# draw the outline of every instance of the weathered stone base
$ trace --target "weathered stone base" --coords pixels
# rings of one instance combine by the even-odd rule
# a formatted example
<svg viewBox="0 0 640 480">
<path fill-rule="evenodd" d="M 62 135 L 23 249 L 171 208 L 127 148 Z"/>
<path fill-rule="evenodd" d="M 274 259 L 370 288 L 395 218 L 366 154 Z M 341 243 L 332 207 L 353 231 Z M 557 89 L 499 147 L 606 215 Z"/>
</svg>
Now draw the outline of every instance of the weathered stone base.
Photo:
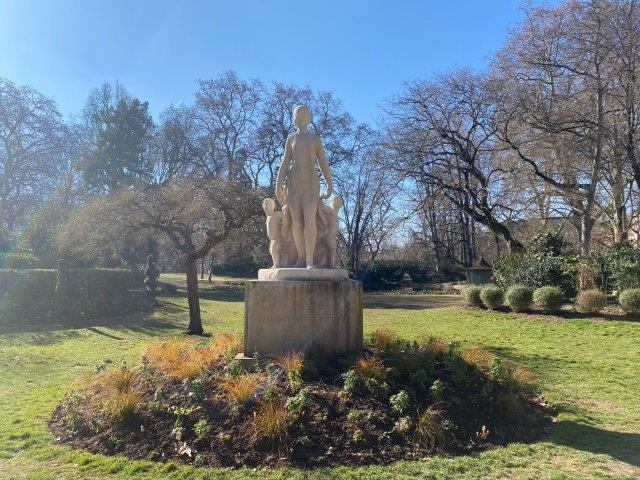
<svg viewBox="0 0 640 480">
<path fill-rule="evenodd" d="M 330 358 L 361 350 L 363 340 L 362 307 L 362 283 L 351 280 L 326 281 L 247 281 L 245 293 L 244 355 L 249 358 L 255 353 L 262 355 L 276 355 L 286 352 L 299 351 L 316 355 L 322 358 Z"/>
<path fill-rule="evenodd" d="M 258 272 L 258 280 L 281 281 L 297 280 L 312 281 L 326 281 L 347 280 L 349 279 L 347 270 L 334 268 L 272 268 L 268 269 L 260 269 Z"/>
</svg>

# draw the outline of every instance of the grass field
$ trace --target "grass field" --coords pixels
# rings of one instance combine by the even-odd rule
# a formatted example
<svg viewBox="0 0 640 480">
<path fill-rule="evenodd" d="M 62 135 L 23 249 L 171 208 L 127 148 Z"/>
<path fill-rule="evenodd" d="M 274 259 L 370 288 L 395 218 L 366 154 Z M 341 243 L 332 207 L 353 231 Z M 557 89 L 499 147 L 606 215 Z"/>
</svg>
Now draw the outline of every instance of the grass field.
<svg viewBox="0 0 640 480">
<path fill-rule="evenodd" d="M 184 328 L 187 315 L 184 295 L 160 298 L 162 307 L 153 314 L 99 320 L 84 325 L 68 324 L 61 318 L 55 326 L 46 328 L 23 325 L 0 326 L 0 479 L 99 479 L 103 478 L 172 479 L 280 478 L 285 479 L 328 478 L 485 479 L 500 478 L 521 479 L 640 478 L 640 322 L 587 319 L 562 320 L 553 318 L 466 310 L 456 306 L 427 309 L 395 302 L 378 302 L 365 309 L 365 330 L 390 329 L 407 338 L 435 335 L 466 343 L 478 344 L 525 365 L 538 375 L 543 393 L 558 408 L 557 420 L 547 440 L 530 444 L 516 444 L 475 455 L 451 457 L 433 456 L 418 462 L 401 462 L 386 466 L 344 467 L 306 471 L 293 469 L 249 470 L 200 469 L 168 463 L 162 464 L 95 455 L 57 445 L 47 429 L 46 423 L 52 410 L 80 373 L 94 369 L 103 362 L 135 362 L 143 344 L 161 336 L 179 335 Z M 206 331 L 229 330 L 240 333 L 243 313 L 242 294 L 204 291 L 202 305 Z"/>
</svg>

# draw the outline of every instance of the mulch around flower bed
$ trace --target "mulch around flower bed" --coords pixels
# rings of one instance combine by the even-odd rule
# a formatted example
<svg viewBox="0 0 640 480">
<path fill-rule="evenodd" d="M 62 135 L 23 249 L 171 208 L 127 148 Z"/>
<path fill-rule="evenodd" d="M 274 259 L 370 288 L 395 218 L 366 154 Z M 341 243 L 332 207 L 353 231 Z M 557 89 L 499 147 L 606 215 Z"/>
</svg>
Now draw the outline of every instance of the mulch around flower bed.
<svg viewBox="0 0 640 480">
<path fill-rule="evenodd" d="M 94 379 L 75 388 L 54 411 L 49 426 L 58 442 L 106 455 L 120 454 L 134 459 L 169 460 L 205 466 L 242 467 L 356 465 L 420 459 L 435 453 L 463 454 L 488 449 L 514 441 L 526 442 L 538 440 L 548 432 L 553 411 L 536 392 L 523 370 L 480 349 L 464 351 L 450 345 L 435 347 L 433 342 L 420 344 L 388 339 L 382 344 L 370 343 L 360 357 L 374 361 L 358 363 L 351 360 L 319 371 L 308 359 L 300 371 L 286 371 L 277 360 L 265 361 L 260 372 L 241 372 L 232 360 L 234 350 L 219 355 L 206 351 L 212 358 L 201 355 L 202 368 L 187 378 L 178 378 L 160 364 L 145 358 L 140 368 L 117 367 L 113 374 L 97 373 Z M 256 389 L 242 403 L 232 401 L 227 386 L 248 377 L 258 380 Z"/>
</svg>

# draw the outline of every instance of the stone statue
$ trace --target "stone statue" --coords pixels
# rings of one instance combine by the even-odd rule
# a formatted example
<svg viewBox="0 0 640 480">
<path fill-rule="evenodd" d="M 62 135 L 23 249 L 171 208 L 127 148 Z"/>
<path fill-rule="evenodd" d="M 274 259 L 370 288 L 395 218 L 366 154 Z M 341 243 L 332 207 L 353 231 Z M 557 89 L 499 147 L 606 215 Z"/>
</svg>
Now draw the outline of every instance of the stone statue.
<svg viewBox="0 0 640 480">
<path fill-rule="evenodd" d="M 267 216 L 266 225 L 267 235 L 270 240 L 269 254 L 271 254 L 273 261 L 273 266 L 270 268 L 280 268 L 284 266 L 282 262 L 285 252 L 283 251 L 284 239 L 283 231 L 284 215 L 282 211 L 276 211 L 276 202 L 271 198 L 266 198 L 263 202 L 262 206 L 264 211 Z"/>
<path fill-rule="evenodd" d="M 157 281 L 160 274 L 154 262 L 154 257 L 150 254 L 147 258 L 147 266 L 145 270 L 145 277 L 144 282 L 145 288 L 145 292 L 150 295 L 155 295 L 157 286 Z"/>
<path fill-rule="evenodd" d="M 334 196 L 331 201 L 331 208 L 320 202 L 318 214 L 318 223 L 322 222 L 324 226 L 324 235 L 318 235 L 318 239 L 314 258 L 315 264 L 326 266 L 326 268 L 335 268 L 335 264 L 337 243 L 337 237 L 339 229 L 339 222 L 338 213 L 343 204 L 342 198 L 338 196 Z"/>
<path fill-rule="evenodd" d="M 66 267 L 66 263 L 64 259 L 57 259 L 57 271 L 55 292 L 60 296 L 66 296 L 70 294 L 69 284 L 69 280 Z"/>
<path fill-rule="evenodd" d="M 308 126 L 312 119 L 309 107 L 301 104 L 294 109 L 293 114 L 296 131 L 286 139 L 282 163 L 278 173 L 276 187 L 276 195 L 281 204 L 287 208 L 291 221 L 291 228 L 297 256 L 294 267 L 301 267 L 314 268 L 314 255 L 318 234 L 316 220 L 318 214 L 320 201 L 331 196 L 333 189 L 332 178 L 319 136 L 308 131 Z M 320 196 L 320 182 L 316 170 L 316 165 L 319 167 L 327 187 L 327 191 Z"/>
<path fill-rule="evenodd" d="M 267 217 L 266 221 L 267 233 L 270 243 L 269 251 L 272 257 L 273 263 L 272 268 L 288 268 L 295 267 L 298 257 L 291 226 L 292 218 L 287 203 L 280 212 L 276 210 L 276 202 L 271 198 L 266 198 L 263 202 L 263 208 Z M 313 266 L 319 268 L 335 268 L 337 237 L 339 226 L 338 212 L 343 203 L 341 197 L 336 196 L 331 199 L 331 206 L 325 205 L 322 201 L 318 201 L 318 209 L 314 220 L 317 236 L 313 255 L 314 259 Z"/>
</svg>

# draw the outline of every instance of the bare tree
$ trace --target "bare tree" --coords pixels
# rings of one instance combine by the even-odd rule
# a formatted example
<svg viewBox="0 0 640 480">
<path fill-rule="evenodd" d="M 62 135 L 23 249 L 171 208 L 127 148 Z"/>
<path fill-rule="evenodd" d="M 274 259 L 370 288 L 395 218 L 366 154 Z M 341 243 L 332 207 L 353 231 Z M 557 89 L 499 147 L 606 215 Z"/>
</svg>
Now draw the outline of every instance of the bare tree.
<svg viewBox="0 0 640 480">
<path fill-rule="evenodd" d="M 510 205 L 502 201 L 501 188 L 504 179 L 509 173 L 502 169 L 493 119 L 495 108 L 483 76 L 463 70 L 443 76 L 432 82 L 423 81 L 407 85 L 403 94 L 393 102 L 387 113 L 391 119 L 387 126 L 388 143 L 399 155 L 395 166 L 401 174 L 421 185 L 428 185 L 425 190 L 436 190 L 446 197 L 449 202 L 474 221 L 483 225 L 500 237 L 508 244 L 511 250 L 519 250 L 524 247 L 513 235 L 505 221 L 515 213 Z"/>
<path fill-rule="evenodd" d="M 336 190 L 342 197 L 344 204 L 340 213 L 343 227 L 340 239 L 347 256 L 347 268 L 352 272 L 358 272 L 363 253 L 367 251 L 370 262 L 375 260 L 385 240 L 391 236 L 400 221 L 395 214 L 395 197 L 398 190 L 396 179 L 385 166 L 387 163 L 383 149 L 372 147 L 360 152 L 355 161 L 338 170 L 335 176 Z"/>
<path fill-rule="evenodd" d="M 47 199 L 61 172 L 66 138 L 66 130 L 55 102 L 27 86 L 18 86 L 8 80 L 0 78 L 0 244 L 12 241 L 38 205 Z"/>
<path fill-rule="evenodd" d="M 168 182 L 161 186 L 151 186 L 139 185 L 133 188 L 124 189 L 115 194 L 93 200 L 76 212 L 61 231 L 58 240 L 60 247 L 80 253 L 117 245 L 123 237 L 150 231 L 165 235 L 180 254 L 182 264 L 186 273 L 189 310 L 189 324 L 186 334 L 202 334 L 203 330 L 200 311 L 197 272 L 197 262 L 228 237 L 232 231 L 242 228 L 245 223 L 259 208 L 254 192 L 245 188 L 242 184 L 231 180 L 192 176 L 187 178 Z"/>
<path fill-rule="evenodd" d="M 262 84 L 257 80 L 242 80 L 234 72 L 228 71 L 215 80 L 199 80 L 196 95 L 196 100 L 193 111 L 198 125 L 197 153 L 196 158 L 199 167 L 210 176 L 225 176 L 229 178 L 239 179 L 245 175 L 245 168 L 249 155 L 249 144 L 254 132 L 262 91 Z"/>
<path fill-rule="evenodd" d="M 538 178 L 548 183 L 564 195 L 580 232 L 580 246 L 583 253 L 589 252 L 593 227 L 595 223 L 597 192 L 607 154 L 605 147 L 609 96 L 612 88 L 610 65 L 612 47 L 607 27 L 611 4 L 607 2 L 586 2 L 570 1 L 553 8 L 542 7 L 529 10 L 524 23 L 511 37 L 496 59 L 496 92 L 502 96 L 499 101 L 502 111 L 500 137 L 521 161 L 528 165 Z"/>
</svg>

